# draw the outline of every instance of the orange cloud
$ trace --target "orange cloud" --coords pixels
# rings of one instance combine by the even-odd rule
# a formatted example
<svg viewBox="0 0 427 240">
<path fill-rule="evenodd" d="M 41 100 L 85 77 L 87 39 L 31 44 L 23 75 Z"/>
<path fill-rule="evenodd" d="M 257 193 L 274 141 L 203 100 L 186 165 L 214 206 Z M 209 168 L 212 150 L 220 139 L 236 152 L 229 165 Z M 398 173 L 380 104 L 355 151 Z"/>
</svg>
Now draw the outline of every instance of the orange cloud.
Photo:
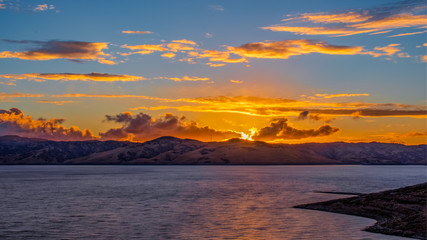
<svg viewBox="0 0 427 240">
<path fill-rule="evenodd" d="M 231 52 L 225 51 L 209 50 L 205 50 L 196 57 L 198 58 L 209 58 L 209 61 L 214 62 L 232 63 L 247 62 L 247 61 L 244 57 L 234 58 L 230 58 L 230 56 Z M 214 66 L 214 64 L 209 65 L 212 66 Z"/>
<path fill-rule="evenodd" d="M 0 58 L 16 58 L 26 60 L 38 60 L 67 59 L 75 61 L 84 60 L 90 60 L 97 61 L 103 64 L 114 64 L 116 63 L 110 59 L 114 58 L 109 54 L 103 52 L 104 49 L 108 49 L 108 43 L 102 42 L 89 42 L 67 41 L 49 41 L 45 42 L 41 41 L 19 41 L 3 40 L 12 43 L 21 43 L 26 44 L 30 43 L 35 44 L 41 47 L 27 51 L 20 52 L 16 52 L 6 51 L 0 52 Z"/>
<path fill-rule="evenodd" d="M 4 93 L 0 93 L 0 101 L 4 101 L 7 100 L 9 101 L 14 99 L 15 98 L 38 98 L 46 96 L 44 94 L 40 94 L 24 93 L 6 93 L 2 92 Z"/>
<path fill-rule="evenodd" d="M 240 84 L 244 82 L 243 81 L 235 80 L 230 80 L 231 84 L 232 83 Z"/>
<path fill-rule="evenodd" d="M 129 30 L 125 30 L 123 31 L 122 32 L 122 33 L 129 34 L 152 34 L 152 32 L 150 31 L 135 31 Z"/>
<path fill-rule="evenodd" d="M 163 44 L 153 45 L 147 44 L 139 45 L 129 46 L 125 44 L 125 45 L 120 46 L 123 48 L 127 48 L 133 50 L 139 50 L 156 51 L 166 51 L 167 49 L 163 47 Z"/>
<path fill-rule="evenodd" d="M 427 31 L 421 31 L 417 32 L 413 32 L 409 33 L 398 34 L 390 36 L 387 37 L 394 37 L 407 36 L 419 34 L 425 33 Z"/>
<path fill-rule="evenodd" d="M 363 22 L 373 17 L 363 14 L 355 12 L 346 12 L 348 13 L 330 14 L 324 14 L 320 13 L 314 14 L 305 13 L 300 16 L 300 19 L 310 21 L 316 23 L 350 23 Z"/>
<path fill-rule="evenodd" d="M 112 82 L 119 81 L 123 82 L 136 81 L 146 80 L 144 77 L 128 75 L 121 75 L 102 73 L 97 73 L 93 72 L 93 73 L 84 74 L 74 73 L 40 73 L 18 74 L 10 74 L 0 75 L 0 78 L 15 79 L 22 79 L 36 81 L 54 80 L 67 81 L 85 81 L 108 82 Z"/>
<path fill-rule="evenodd" d="M 364 96 L 368 96 L 370 95 L 366 93 L 360 94 L 349 94 L 346 93 L 342 94 L 315 94 L 316 97 L 328 98 L 343 97 L 347 97 Z"/>
<path fill-rule="evenodd" d="M 378 31 L 378 29 L 370 29 L 364 30 L 352 29 L 340 27 L 304 27 L 282 26 L 276 26 L 278 25 L 274 26 L 262 27 L 261 29 L 274 31 L 277 32 L 290 32 L 301 35 L 327 35 L 346 36 L 364 33 L 370 33 L 368 32 Z"/>
<path fill-rule="evenodd" d="M 9 110 L 0 110 L 0 135 L 16 135 L 24 137 L 31 137 L 42 138 L 52 140 L 74 141 L 77 140 L 89 140 L 94 139 L 93 134 L 87 129 L 81 130 L 77 127 L 73 126 L 69 128 L 64 127 L 62 124 L 66 119 L 51 119 L 47 120 L 42 118 L 35 120 L 29 115 L 25 116 L 23 112 L 15 107 Z"/>
<path fill-rule="evenodd" d="M 41 5 L 37 5 L 36 8 L 35 7 L 33 11 L 42 11 L 51 10 L 55 9 L 55 6 L 53 5 L 43 4 L 39 4 Z"/>
<path fill-rule="evenodd" d="M 184 76 L 180 78 L 179 77 L 175 77 L 167 78 L 169 77 L 164 77 L 154 78 L 157 79 L 165 79 L 174 81 L 178 82 L 183 81 L 207 81 L 211 79 L 207 77 L 198 77 L 194 76 L 192 77 L 188 76 Z"/>
<path fill-rule="evenodd" d="M 377 32 L 372 34 L 376 34 L 383 33 L 392 29 L 415 27 L 423 28 L 427 27 L 427 15 L 413 15 L 426 7 L 424 3 L 420 2 L 402 2 L 384 7 L 375 8 L 356 11 L 352 10 L 339 13 L 305 13 L 297 15 L 293 17 L 282 20 L 284 24 L 262 27 L 262 29 L 276 31 L 289 32 L 302 35 L 319 35 L 346 36 L 364 33 Z M 302 26 L 291 26 L 296 23 L 305 24 Z"/>
<path fill-rule="evenodd" d="M 173 99 L 133 95 L 102 95 L 80 94 L 64 94 L 62 95 L 52 95 L 49 97 L 66 98 L 78 98 L 82 97 L 89 98 L 135 98 L 170 103 L 184 103 L 180 105 L 168 106 L 160 105 L 152 107 L 134 107 L 129 110 L 137 110 L 141 109 L 156 110 L 175 109 L 179 111 L 198 112 L 217 112 L 236 113 L 245 115 L 265 117 L 280 117 L 286 115 L 297 116 L 304 111 L 308 111 L 314 115 L 318 114 L 336 116 L 353 116 L 356 111 L 358 115 L 368 117 L 402 117 L 427 118 L 427 110 L 425 106 L 419 105 L 409 105 L 394 103 L 385 103 L 341 102 L 319 102 L 313 101 L 278 98 L 267 98 L 248 96 L 225 97 L 225 96 L 202 98 L 183 98 Z"/>
<path fill-rule="evenodd" d="M 369 35 L 374 35 L 387 33 L 393 31 L 391 30 L 385 30 L 387 31 L 382 31 L 370 33 Z"/>
<path fill-rule="evenodd" d="M 365 53 L 371 55 L 374 57 L 386 56 L 390 56 L 402 50 L 396 47 L 400 45 L 401 44 L 389 44 L 388 46 L 382 47 L 375 47 L 374 49 L 382 52 L 372 52 L 372 51 Z"/>
<path fill-rule="evenodd" d="M 362 53 L 363 48 L 359 46 L 351 47 L 353 46 L 344 46 L 330 45 L 323 41 L 318 41 L 306 39 L 299 40 L 288 40 L 272 42 L 264 42 L 250 43 L 237 47 L 230 47 L 230 50 L 234 53 L 245 57 L 258 58 L 264 58 L 287 59 L 291 56 L 295 55 L 299 55 L 313 53 L 317 53 L 337 55 L 353 55 Z"/>
<path fill-rule="evenodd" d="M 185 39 L 181 39 L 183 40 L 172 40 L 172 42 L 177 43 L 188 44 L 192 45 L 196 45 L 197 44 L 193 41 Z"/>
<path fill-rule="evenodd" d="M 16 86 L 15 81 L 16 80 L 12 80 L 9 82 L 0 82 L 1 85 L 14 86 Z"/>
<path fill-rule="evenodd" d="M 169 58 L 173 58 L 177 55 L 174 53 L 172 53 L 168 52 L 170 53 L 165 53 L 161 55 L 162 57 Z"/>
<path fill-rule="evenodd" d="M 209 62 L 205 64 L 211 67 L 221 67 L 227 65 L 222 63 L 218 64 L 212 63 Z"/>
<path fill-rule="evenodd" d="M 424 55 L 422 58 L 422 62 L 427 62 L 427 55 Z"/>
<path fill-rule="evenodd" d="M 235 113 L 253 116 L 270 117 L 279 117 L 285 115 L 299 115 L 300 112 L 307 111 L 314 115 L 319 114 L 339 116 L 353 116 L 355 112 L 359 112 L 359 116 L 376 117 L 382 117 L 386 116 L 395 117 L 414 117 L 427 118 L 427 111 L 425 106 L 413 105 L 407 105 L 391 103 L 387 104 L 352 102 L 341 103 L 337 102 L 327 102 L 301 101 L 289 99 L 273 98 L 245 97 L 221 97 L 209 98 L 179 99 L 162 99 L 161 102 L 184 102 L 197 105 L 160 106 L 148 108 L 151 110 L 176 109 L 180 111 L 199 112 L 222 112 Z M 140 108 L 134 108 L 131 110 L 136 110 Z"/>
<path fill-rule="evenodd" d="M 60 101 L 44 100 L 35 101 L 38 103 L 46 103 L 58 105 L 60 106 L 68 103 L 74 103 L 74 101 Z"/>
<path fill-rule="evenodd" d="M 415 15 L 406 13 L 402 13 L 404 14 L 392 15 L 392 16 L 376 20 L 350 25 L 353 27 L 359 29 L 375 29 L 382 30 L 400 28 L 412 27 L 425 26 L 427 25 L 427 15 Z"/>
<path fill-rule="evenodd" d="M 193 47 L 188 45 L 187 43 L 174 42 L 172 43 L 167 44 L 167 46 L 169 49 L 169 50 L 174 52 L 181 51 L 190 51 L 196 49 Z M 177 41 L 176 39 L 175 41 Z"/>
</svg>

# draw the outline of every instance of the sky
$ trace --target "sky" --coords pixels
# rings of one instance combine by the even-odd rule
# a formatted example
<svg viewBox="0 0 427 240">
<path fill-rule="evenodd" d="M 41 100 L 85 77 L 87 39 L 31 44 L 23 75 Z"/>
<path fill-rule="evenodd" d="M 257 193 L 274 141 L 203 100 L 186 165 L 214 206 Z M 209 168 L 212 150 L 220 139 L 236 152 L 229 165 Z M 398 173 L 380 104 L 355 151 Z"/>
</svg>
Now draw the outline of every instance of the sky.
<svg viewBox="0 0 427 240">
<path fill-rule="evenodd" d="M 328 142 L 385 142 L 411 145 L 427 143 L 426 70 L 427 25 L 426 2 L 422 0 L 394 1 L 385 0 L 335 1 L 304 0 L 300 1 L 281 0 L 255 1 L 246 0 L 220 1 L 165 1 L 84 1 L 80 0 L 68 1 L 0 0 L 0 21 L 2 25 L 0 40 L 0 135 L 15 135 L 60 140 L 116 140 L 145 141 L 162 136 L 171 136 L 208 141 L 221 141 L 233 138 L 281 143 Z"/>
</svg>

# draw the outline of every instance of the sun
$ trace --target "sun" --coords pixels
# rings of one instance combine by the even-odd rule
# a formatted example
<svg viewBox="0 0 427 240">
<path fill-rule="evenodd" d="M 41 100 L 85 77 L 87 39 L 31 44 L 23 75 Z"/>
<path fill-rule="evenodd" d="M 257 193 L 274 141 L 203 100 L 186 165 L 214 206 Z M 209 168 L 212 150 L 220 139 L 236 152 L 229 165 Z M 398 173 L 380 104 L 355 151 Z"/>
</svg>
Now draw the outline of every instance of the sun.
<svg viewBox="0 0 427 240">
<path fill-rule="evenodd" d="M 256 128 L 253 128 L 249 129 L 250 133 L 248 134 L 246 134 L 242 132 L 240 133 L 241 135 L 240 139 L 250 141 L 254 141 L 253 137 L 258 133 L 258 129 Z"/>
</svg>

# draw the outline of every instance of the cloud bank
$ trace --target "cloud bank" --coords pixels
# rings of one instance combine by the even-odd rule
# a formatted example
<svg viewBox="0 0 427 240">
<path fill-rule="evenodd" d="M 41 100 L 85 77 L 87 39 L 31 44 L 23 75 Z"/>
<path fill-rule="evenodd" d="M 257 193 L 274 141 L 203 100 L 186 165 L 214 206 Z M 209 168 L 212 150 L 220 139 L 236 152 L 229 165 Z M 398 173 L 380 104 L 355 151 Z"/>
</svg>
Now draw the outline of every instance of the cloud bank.
<svg viewBox="0 0 427 240">
<path fill-rule="evenodd" d="M 205 141 L 217 141 L 236 137 L 240 137 L 240 134 L 233 131 L 221 131 L 206 127 L 202 127 L 193 121 L 189 121 L 183 116 L 177 116 L 170 113 L 167 113 L 156 118 L 154 118 L 149 115 L 143 113 L 139 113 L 135 115 L 129 112 L 125 112 L 115 115 L 106 115 L 106 120 L 122 124 L 122 126 L 118 128 L 113 128 L 100 135 L 102 139 L 123 140 L 144 141 L 149 140 L 163 136 L 172 136 L 182 138 L 190 138 Z"/>
<path fill-rule="evenodd" d="M 17 108 L 12 108 L 9 110 L 0 110 L 0 135 L 17 135 L 23 137 L 40 138 L 52 140 L 68 141 L 87 140 L 95 139 L 90 130 L 86 129 L 82 130 L 75 126 L 67 128 L 62 125 L 65 119 L 57 119 L 53 118 L 48 120 L 46 119 L 40 118 L 36 120 L 29 115 L 25 116 L 23 112 Z"/>
</svg>

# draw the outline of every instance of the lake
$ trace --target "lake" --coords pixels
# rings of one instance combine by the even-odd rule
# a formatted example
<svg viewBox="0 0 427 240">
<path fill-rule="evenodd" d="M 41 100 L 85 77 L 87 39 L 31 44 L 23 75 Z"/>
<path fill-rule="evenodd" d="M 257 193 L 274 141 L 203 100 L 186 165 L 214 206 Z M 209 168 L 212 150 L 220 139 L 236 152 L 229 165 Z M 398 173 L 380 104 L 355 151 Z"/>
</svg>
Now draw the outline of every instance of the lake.
<svg viewBox="0 0 427 240">
<path fill-rule="evenodd" d="M 291 208 L 295 205 L 346 197 L 346 195 L 319 193 L 315 191 L 329 191 L 369 193 L 426 182 L 426 166 L 0 166 L 0 239 L 364 239 L 407 239 L 361 231 L 365 227 L 374 224 L 375 220 L 364 218 L 324 212 Z"/>
</svg>

